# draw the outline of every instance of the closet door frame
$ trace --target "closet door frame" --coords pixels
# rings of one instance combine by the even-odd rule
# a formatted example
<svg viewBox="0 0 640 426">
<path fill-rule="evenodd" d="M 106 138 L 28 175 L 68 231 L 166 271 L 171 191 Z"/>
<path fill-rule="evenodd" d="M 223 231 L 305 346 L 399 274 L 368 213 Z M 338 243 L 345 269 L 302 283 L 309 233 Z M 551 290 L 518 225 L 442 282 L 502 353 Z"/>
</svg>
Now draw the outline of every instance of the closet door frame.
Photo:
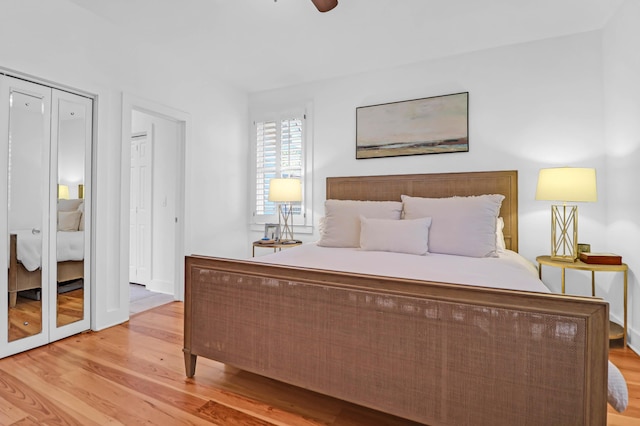
<svg viewBox="0 0 640 426">
<path fill-rule="evenodd" d="M 0 323 L 0 359 L 21 352 L 91 329 L 94 318 L 91 308 L 94 304 L 95 283 L 93 251 L 95 246 L 92 213 L 93 203 L 94 149 L 97 133 L 95 122 L 97 115 L 97 95 L 0 67 L 0 200 L 8 200 L 8 142 L 10 118 L 8 97 L 13 87 L 20 88 L 23 93 L 34 95 L 42 91 L 48 93 L 45 109 L 44 139 L 47 155 L 42 164 L 49 169 L 43 184 L 48 193 L 41 232 L 48 236 L 56 235 L 57 227 L 57 137 L 54 144 L 53 127 L 57 127 L 57 119 L 52 115 L 53 93 L 57 93 L 63 97 L 67 95 L 80 97 L 88 104 L 86 110 L 88 125 L 85 132 L 84 173 L 85 225 L 84 250 L 85 255 L 84 270 L 84 295 L 83 320 L 58 327 L 56 322 L 57 310 L 57 288 L 56 269 L 51 266 L 57 262 L 54 256 L 49 256 L 49 250 L 56 250 L 56 238 L 49 237 L 48 244 L 43 244 L 42 257 L 50 260 L 42 263 L 42 289 L 41 293 L 42 327 L 41 332 L 35 335 L 8 342 L 8 318 L 9 310 L 8 277 L 6 273 L 0 274 L 0 318 L 5 318 Z M 0 208 L 0 236 L 9 238 L 8 213 L 7 208 Z M 8 271 L 8 254 L 0 257 L 0 270 Z M 7 241 L 6 252 L 9 249 Z M 43 195 L 43 207 L 45 203 Z"/>
</svg>

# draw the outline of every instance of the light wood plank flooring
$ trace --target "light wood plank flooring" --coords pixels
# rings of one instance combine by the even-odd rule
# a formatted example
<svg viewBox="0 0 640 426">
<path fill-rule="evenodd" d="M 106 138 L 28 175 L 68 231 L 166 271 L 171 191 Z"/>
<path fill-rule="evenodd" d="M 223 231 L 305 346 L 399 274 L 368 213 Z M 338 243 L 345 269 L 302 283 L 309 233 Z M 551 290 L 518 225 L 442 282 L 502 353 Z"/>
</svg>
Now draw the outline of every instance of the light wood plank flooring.
<svg viewBox="0 0 640 426">
<path fill-rule="evenodd" d="M 88 425 L 120 424 L 189 425 L 207 424 L 230 425 L 333 425 L 337 426 L 376 425 L 410 425 L 414 423 L 231 368 L 200 357 L 195 378 L 185 378 L 182 350 L 182 302 L 173 302 L 133 316 L 129 322 L 100 332 L 89 332 L 68 338 L 50 345 L 0 360 L 0 425 L 45 425 L 49 424 Z M 622 415 L 610 410 L 608 425 L 640 425 L 640 358 L 629 349 L 612 349 L 611 358 L 620 368 L 629 383 L 631 402 L 629 409 Z"/>
</svg>

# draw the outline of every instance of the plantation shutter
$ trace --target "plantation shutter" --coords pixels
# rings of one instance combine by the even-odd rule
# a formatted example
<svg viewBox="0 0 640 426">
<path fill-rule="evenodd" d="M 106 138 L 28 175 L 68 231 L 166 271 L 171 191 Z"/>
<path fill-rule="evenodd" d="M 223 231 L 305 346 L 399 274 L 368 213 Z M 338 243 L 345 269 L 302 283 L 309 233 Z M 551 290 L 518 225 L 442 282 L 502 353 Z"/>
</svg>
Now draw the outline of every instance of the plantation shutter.
<svg viewBox="0 0 640 426">
<path fill-rule="evenodd" d="M 274 203 L 268 201 L 268 184 L 271 178 L 277 177 L 277 155 L 278 147 L 277 126 L 275 121 L 261 122 L 256 124 L 257 140 L 256 159 L 257 157 L 256 172 L 256 215 L 276 215 L 276 207 Z"/>
<path fill-rule="evenodd" d="M 277 204 L 268 201 L 269 191 L 269 183 L 272 178 L 303 178 L 303 117 L 288 117 L 272 121 L 256 122 L 256 205 L 255 216 L 260 217 L 276 216 L 277 211 Z M 295 204 L 293 211 L 293 215 L 299 215 L 301 211 L 301 204 Z"/>
</svg>

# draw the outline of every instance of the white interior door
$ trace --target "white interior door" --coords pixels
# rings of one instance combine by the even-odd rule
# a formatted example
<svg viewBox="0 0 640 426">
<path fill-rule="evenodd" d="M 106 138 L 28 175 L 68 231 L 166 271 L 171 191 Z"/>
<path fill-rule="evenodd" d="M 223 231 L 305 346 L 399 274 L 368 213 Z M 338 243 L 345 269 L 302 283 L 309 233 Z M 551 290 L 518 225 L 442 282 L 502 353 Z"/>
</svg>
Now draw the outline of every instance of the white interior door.
<svg viewBox="0 0 640 426">
<path fill-rule="evenodd" d="M 129 282 L 145 285 L 148 285 L 151 279 L 152 240 L 152 197 L 153 145 L 153 132 L 149 131 L 132 135 L 131 146 L 131 169 L 130 174 L 131 178 L 130 223 L 130 263 Z"/>
<path fill-rule="evenodd" d="M 0 236 L 5 239 L 6 254 L 0 257 L 0 270 L 6 271 L 0 276 L 0 336 L 0 358 L 9 355 L 48 343 L 49 339 L 48 315 L 51 304 L 49 298 L 49 223 L 49 165 L 51 89 L 47 87 L 6 76 L 0 76 L 0 152 L 1 163 L 0 192 L 2 198 L 0 219 Z M 36 257 L 17 256 L 19 239 L 23 242 L 29 241 Z M 30 298 L 22 298 L 28 293 Z"/>
<path fill-rule="evenodd" d="M 49 226 L 51 230 L 49 242 L 50 250 L 49 281 L 53 284 L 49 286 L 51 304 L 49 315 L 50 341 L 54 341 L 90 329 L 91 271 L 91 171 L 93 119 L 92 121 L 93 105 L 92 99 L 64 91 L 52 89 L 52 104 L 50 166 L 51 170 L 49 190 L 50 198 Z M 60 187 L 66 188 L 67 200 L 60 196 Z"/>
</svg>

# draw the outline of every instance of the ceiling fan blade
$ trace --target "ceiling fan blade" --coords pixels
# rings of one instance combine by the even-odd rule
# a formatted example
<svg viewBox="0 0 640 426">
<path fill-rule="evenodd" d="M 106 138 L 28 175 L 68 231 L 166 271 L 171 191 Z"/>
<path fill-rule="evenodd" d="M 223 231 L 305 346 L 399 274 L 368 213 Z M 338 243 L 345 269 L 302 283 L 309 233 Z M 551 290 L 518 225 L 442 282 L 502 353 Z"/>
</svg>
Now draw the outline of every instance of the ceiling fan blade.
<svg viewBox="0 0 640 426">
<path fill-rule="evenodd" d="M 338 2 L 338 0 L 311 0 L 312 2 L 320 12 L 326 12 L 331 10 L 337 6 Z"/>
</svg>

